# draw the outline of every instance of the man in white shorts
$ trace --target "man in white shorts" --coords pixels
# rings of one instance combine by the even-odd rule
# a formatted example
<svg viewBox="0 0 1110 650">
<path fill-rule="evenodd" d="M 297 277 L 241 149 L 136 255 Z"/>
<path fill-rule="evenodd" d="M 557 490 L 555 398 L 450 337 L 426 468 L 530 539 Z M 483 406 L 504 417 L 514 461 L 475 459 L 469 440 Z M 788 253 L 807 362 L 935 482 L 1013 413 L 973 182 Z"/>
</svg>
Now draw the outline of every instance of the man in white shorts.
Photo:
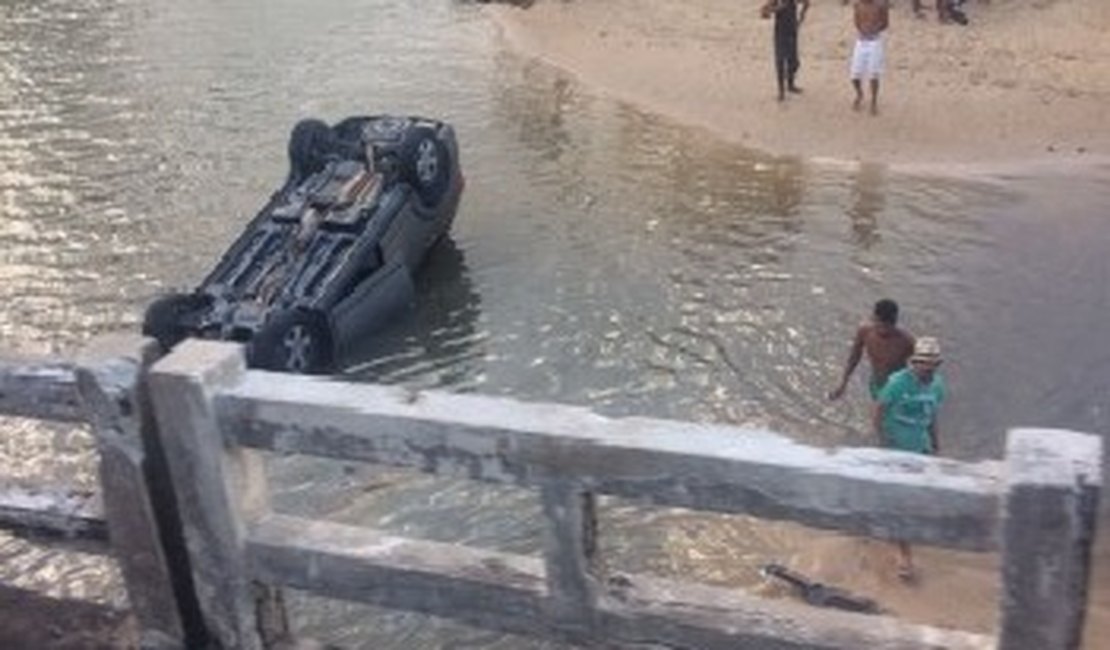
<svg viewBox="0 0 1110 650">
<path fill-rule="evenodd" d="M 858 111 L 861 107 L 863 98 L 862 79 L 866 77 L 870 80 L 871 101 L 870 110 L 873 115 L 878 113 L 877 101 L 879 88 L 879 79 L 882 73 L 884 56 L 883 35 L 889 24 L 889 0 L 854 0 L 854 20 L 858 33 L 852 57 L 850 71 L 852 83 L 856 93 L 853 108 Z"/>
</svg>

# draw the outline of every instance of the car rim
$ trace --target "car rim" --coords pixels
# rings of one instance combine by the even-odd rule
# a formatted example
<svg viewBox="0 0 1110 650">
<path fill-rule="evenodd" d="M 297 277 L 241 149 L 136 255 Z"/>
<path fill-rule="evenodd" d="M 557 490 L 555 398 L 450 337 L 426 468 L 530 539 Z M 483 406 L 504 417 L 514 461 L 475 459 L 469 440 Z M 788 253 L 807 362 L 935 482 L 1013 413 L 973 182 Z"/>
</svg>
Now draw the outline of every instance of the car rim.
<svg viewBox="0 0 1110 650">
<path fill-rule="evenodd" d="M 310 333 L 304 325 L 294 325 L 287 333 L 283 339 L 283 345 L 286 351 L 286 369 L 303 373 L 308 367 L 313 341 Z"/>
<path fill-rule="evenodd" d="M 417 160 L 416 165 L 418 177 L 422 184 L 427 185 L 432 184 L 438 173 L 438 160 L 435 143 L 432 139 L 426 139 L 419 144 L 417 151 Z"/>
</svg>

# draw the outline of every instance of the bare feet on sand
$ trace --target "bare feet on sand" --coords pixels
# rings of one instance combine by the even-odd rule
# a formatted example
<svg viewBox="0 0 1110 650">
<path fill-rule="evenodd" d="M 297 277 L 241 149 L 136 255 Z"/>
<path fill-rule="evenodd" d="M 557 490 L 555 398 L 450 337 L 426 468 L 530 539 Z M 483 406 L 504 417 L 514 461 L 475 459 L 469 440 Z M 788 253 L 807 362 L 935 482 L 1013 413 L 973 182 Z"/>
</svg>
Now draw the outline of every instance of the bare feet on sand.
<svg viewBox="0 0 1110 650">
<path fill-rule="evenodd" d="M 908 585 L 912 585 L 918 582 L 919 576 L 915 568 L 911 565 L 901 565 L 897 571 L 897 575 L 900 581 Z"/>
<path fill-rule="evenodd" d="M 898 553 L 897 576 L 903 583 L 912 584 L 917 581 L 918 577 L 912 558 L 912 552 L 908 544 L 901 542 L 897 543 Z"/>
</svg>

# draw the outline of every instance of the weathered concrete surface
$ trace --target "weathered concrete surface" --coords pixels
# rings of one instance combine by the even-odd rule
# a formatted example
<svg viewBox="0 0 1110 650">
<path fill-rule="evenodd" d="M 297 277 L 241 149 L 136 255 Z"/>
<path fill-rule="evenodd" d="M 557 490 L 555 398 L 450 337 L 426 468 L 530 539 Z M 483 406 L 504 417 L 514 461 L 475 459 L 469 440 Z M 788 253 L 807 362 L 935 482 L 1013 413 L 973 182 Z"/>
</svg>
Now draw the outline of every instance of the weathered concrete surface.
<svg viewBox="0 0 1110 650">
<path fill-rule="evenodd" d="M 739 591 L 641 576 L 627 576 L 611 589 L 600 605 L 600 637 L 621 640 L 626 643 L 642 643 L 649 647 L 690 650 L 733 650 L 745 648 L 756 650 L 985 650 L 994 647 L 994 639 L 985 636 L 906 623 L 893 618 L 816 609 L 789 601 L 775 601 L 751 596 Z"/>
<path fill-rule="evenodd" d="M 545 570 L 551 617 L 572 637 L 589 634 L 595 626 L 594 613 L 597 604 L 598 574 L 596 563 L 596 497 L 567 482 L 552 482 L 542 485 L 541 502 L 547 525 L 545 531 Z"/>
<path fill-rule="evenodd" d="M 319 594 L 444 617 L 479 627 L 542 638 L 575 639 L 594 647 L 648 647 L 708 650 L 747 648 L 762 650 L 836 649 L 841 650 L 966 650 L 992 648 L 992 638 L 903 623 L 890 618 L 821 611 L 786 601 L 769 601 L 726 589 L 678 583 L 644 576 L 626 576 L 604 596 L 589 628 L 568 631 L 560 621 L 544 614 L 549 608 L 542 564 L 535 559 L 454 545 L 401 538 L 362 528 L 272 514 L 259 521 L 250 533 L 248 547 L 253 576 Z"/>
<path fill-rule="evenodd" d="M 1081 622 L 1102 452 L 1079 433 L 1044 441 L 1045 432 L 1015 437 L 1004 483 L 999 462 L 965 463 L 874 449 L 828 450 L 802 446 L 769 432 L 636 418 L 613 420 L 573 407 L 339 383 L 310 378 L 245 371 L 237 346 L 189 341 L 151 373 L 155 400 L 171 454 L 187 461 L 173 464 L 206 616 L 226 647 L 259 649 L 251 578 L 337 597 L 440 616 L 489 629 L 609 647 L 784 650 L 913 648 L 957 650 L 994 647 L 994 638 L 903 623 L 894 619 L 813 609 L 791 602 L 767 601 L 725 589 L 631 575 L 601 584 L 591 569 L 593 512 L 583 495 L 606 492 L 656 503 L 779 518 L 882 537 L 976 549 L 996 547 L 1003 487 L 1008 487 L 1004 581 L 1009 598 L 1002 625 L 1004 648 L 1050 650 L 1076 647 Z M 540 487 L 550 527 L 544 561 L 444 544 L 396 538 L 370 530 L 268 514 L 254 463 L 236 445 L 408 466 L 429 472 Z M 1056 600 L 1054 614 L 1018 619 Z"/>
<path fill-rule="evenodd" d="M 245 526 L 266 507 L 262 461 L 246 449 L 226 448 L 211 406 L 210 392 L 239 380 L 246 368 L 240 347 L 188 339 L 150 369 L 148 377 L 159 432 L 168 458 L 178 500 L 196 588 L 207 628 L 224 647 L 239 650 L 262 650 L 263 644 L 257 622 L 257 594 L 247 575 L 243 553 Z"/>
<path fill-rule="evenodd" d="M 21 535 L 55 537 L 66 539 L 84 539 L 102 542 L 108 542 L 108 530 L 99 498 L 94 494 L 77 493 L 65 488 L 40 486 L 33 489 L 21 487 L 9 487 L 0 489 L 0 527 Z"/>
<path fill-rule="evenodd" d="M 74 365 L 70 362 L 51 360 L 34 361 L 10 359 L 0 359 L 0 415 L 16 416 L 68 422 L 83 422 L 84 414 L 77 391 Z"/>
<path fill-rule="evenodd" d="M 140 428 L 144 414 L 138 396 L 140 376 L 146 363 L 156 355 L 157 343 L 133 334 L 98 339 L 90 344 L 78 361 L 77 380 L 86 420 L 90 422 L 97 441 L 100 487 L 114 555 L 120 566 L 131 606 L 140 624 L 142 648 L 148 650 L 185 648 L 185 636 L 170 568 L 166 557 L 144 466 L 146 456 Z"/>
<path fill-rule="evenodd" d="M 542 563 L 537 559 L 469 548 L 464 546 L 400 538 L 369 529 L 279 515 L 267 515 L 250 530 L 247 547 L 253 577 L 323 595 L 449 618 L 479 627 L 513 633 L 550 636 L 544 604 L 546 593 Z"/>
<path fill-rule="evenodd" d="M 6 586 L 0 586 L 0 627 L 0 648 L 7 650 L 135 650 L 140 647 L 138 627 L 134 618 L 129 613 L 84 601 L 49 597 L 34 591 Z"/>
<path fill-rule="evenodd" d="M 535 486 L 546 480 L 574 480 L 584 489 L 666 505 L 793 520 L 810 525 L 877 537 L 976 550 L 996 549 L 1001 478 L 998 462 L 969 463 L 877 449 L 824 449 L 802 445 L 767 431 L 639 418 L 609 419 L 579 407 L 521 402 L 509 399 L 338 383 L 311 378 L 249 371 L 240 383 L 216 397 L 224 434 L 252 447 L 412 467 L 435 473 Z"/>
<path fill-rule="evenodd" d="M 1007 442 L 1007 476 L 1008 490 L 1003 511 L 1002 602 L 999 650 L 1070 650 L 1079 648 L 1084 620 L 1090 570 L 1090 555 L 1096 529 L 1099 493 L 1102 483 L 1102 440 L 1096 436 L 1058 430 L 1036 429 L 1019 429 L 1010 432 Z"/>
</svg>

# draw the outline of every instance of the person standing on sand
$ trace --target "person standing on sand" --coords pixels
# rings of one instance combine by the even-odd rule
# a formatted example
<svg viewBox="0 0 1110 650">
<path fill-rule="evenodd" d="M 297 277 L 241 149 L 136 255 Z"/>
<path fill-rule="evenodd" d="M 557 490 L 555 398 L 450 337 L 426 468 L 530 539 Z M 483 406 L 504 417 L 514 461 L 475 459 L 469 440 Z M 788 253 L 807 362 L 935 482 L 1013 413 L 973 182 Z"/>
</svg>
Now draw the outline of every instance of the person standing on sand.
<svg viewBox="0 0 1110 650">
<path fill-rule="evenodd" d="M 779 101 L 785 100 L 786 92 L 801 93 L 801 89 L 796 85 L 795 80 L 800 64 L 798 53 L 798 33 L 809 7 L 809 0 L 767 0 L 761 9 L 761 16 L 766 19 L 774 15 L 774 57 Z"/>
<path fill-rule="evenodd" d="M 930 455 L 938 453 L 937 413 L 946 396 L 947 388 L 943 378 L 937 370 L 942 361 L 939 342 L 934 337 L 921 337 L 916 343 L 908 367 L 892 374 L 880 392 L 875 404 L 873 423 L 880 445 L 897 450 Z M 899 556 L 898 576 L 905 581 L 914 580 L 915 574 L 910 546 L 905 542 L 898 542 Z"/>
<path fill-rule="evenodd" d="M 884 56 L 883 35 L 889 24 L 889 0 L 855 0 L 854 9 L 854 22 L 858 32 L 850 67 L 851 80 L 855 91 L 854 110 L 860 110 L 863 99 L 862 80 L 865 76 L 869 79 L 871 96 L 870 111 L 873 116 L 878 113 L 879 79 L 882 73 Z"/>
<path fill-rule="evenodd" d="M 875 303 L 871 320 L 858 328 L 840 383 L 828 395 L 829 399 L 836 400 L 843 396 L 850 378 L 866 351 L 871 368 L 871 377 L 869 383 L 869 391 L 872 399 L 876 398 L 890 375 L 905 367 L 913 352 L 915 343 L 914 337 L 903 329 L 897 326 L 899 308 L 895 300 L 883 299 Z"/>
</svg>

